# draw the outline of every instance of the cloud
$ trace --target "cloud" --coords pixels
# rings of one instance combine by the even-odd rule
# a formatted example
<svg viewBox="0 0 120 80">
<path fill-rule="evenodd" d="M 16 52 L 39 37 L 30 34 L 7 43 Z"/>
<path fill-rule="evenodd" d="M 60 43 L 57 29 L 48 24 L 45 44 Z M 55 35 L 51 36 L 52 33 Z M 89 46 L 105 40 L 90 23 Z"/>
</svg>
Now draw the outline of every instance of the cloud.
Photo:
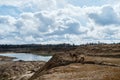
<svg viewBox="0 0 120 80">
<path fill-rule="evenodd" d="M 20 15 L 21 11 L 19 8 L 13 6 L 1 5 L 0 6 L 0 15 L 5 15 L 6 16 L 7 15 L 17 17 Z"/>
<path fill-rule="evenodd" d="M 43 10 L 51 10 L 52 8 L 52 10 L 60 8 L 64 6 L 66 2 L 65 0 L 43 0 L 45 1 L 41 0 L 36 0 L 38 1 L 32 0 L 24 0 L 26 1 L 20 0 L 0 0 L 0 5 L 3 6 L 12 6 L 20 9 L 25 12 L 35 12 Z"/>
<path fill-rule="evenodd" d="M 88 6 L 100 6 L 108 4 L 114 4 L 120 0 L 112 1 L 114 0 L 78 0 L 80 1 L 76 0 L 67 0 L 68 2 L 76 6 L 76 5 L 81 7 Z"/>
<path fill-rule="evenodd" d="M 0 1 L 0 11 L 3 13 L 0 13 L 0 43 L 7 44 L 5 43 L 11 44 L 15 44 L 34 43 L 65 43 L 63 42 L 70 43 L 74 44 L 73 43 L 77 44 L 91 42 L 96 42 L 100 41 L 107 42 L 119 41 L 120 33 L 119 35 L 120 31 L 119 24 L 120 26 L 119 17 L 119 10 L 118 6 L 114 7 L 114 5 L 110 5 L 108 6 L 105 4 L 100 4 L 103 6 L 97 6 L 93 4 L 95 6 L 86 6 L 82 7 L 71 3 L 71 2 L 63 0 L 36 0 L 38 1 L 32 0 L 28 0 L 24 1 L 20 0 L 13 0 L 7 1 L 9 0 L 3 0 L 5 1 Z M 3 9 L 5 9 L 6 13 L 5 13 Z"/>
<path fill-rule="evenodd" d="M 13 32 L 16 30 L 16 27 L 11 24 L 14 24 L 15 22 L 15 18 L 14 18 L 10 16 L 0 16 L 0 30 L 1 28 L 0 35 L 10 34 L 8 33 Z"/>
<path fill-rule="evenodd" d="M 85 32 L 84 28 L 82 31 L 80 24 L 80 22 L 73 18 L 67 17 L 68 18 L 64 17 L 61 19 L 57 20 L 57 22 L 53 23 L 56 25 L 52 25 L 56 27 L 56 29 L 52 32 L 47 35 L 60 35 L 71 34 L 78 35 L 84 33 Z"/>
<path fill-rule="evenodd" d="M 54 22 L 54 18 L 51 17 L 48 12 L 37 12 L 39 13 L 35 13 L 34 16 L 38 21 L 39 23 L 38 27 L 39 25 L 39 31 L 42 32 L 48 32 L 50 27 L 52 27 L 52 25 Z"/>
<path fill-rule="evenodd" d="M 113 24 L 118 25 L 120 25 L 120 18 L 117 14 L 117 12 L 116 14 L 113 8 L 114 7 L 108 6 L 106 6 L 102 8 L 101 13 L 91 13 L 90 12 L 89 17 L 95 21 L 95 23 L 99 24 L 100 25 L 104 25 L 102 26 L 107 25 L 113 25 L 111 24 L 115 25 Z"/>
</svg>

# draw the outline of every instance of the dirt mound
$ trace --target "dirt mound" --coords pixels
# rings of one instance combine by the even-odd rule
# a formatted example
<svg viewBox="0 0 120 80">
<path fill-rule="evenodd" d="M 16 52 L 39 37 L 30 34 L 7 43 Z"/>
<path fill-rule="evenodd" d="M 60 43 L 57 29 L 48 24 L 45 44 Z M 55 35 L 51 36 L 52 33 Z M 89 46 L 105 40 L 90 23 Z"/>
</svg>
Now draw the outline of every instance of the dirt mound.
<svg viewBox="0 0 120 80">
<path fill-rule="evenodd" d="M 119 67 L 107 66 L 103 65 L 87 64 L 83 64 L 85 65 L 78 63 L 71 63 L 71 64 L 63 66 L 55 67 L 46 71 L 44 74 L 44 75 L 39 76 L 35 79 L 30 79 L 33 80 L 119 80 L 120 78 L 119 73 L 120 75 L 120 69 Z"/>
<path fill-rule="evenodd" d="M 80 63 L 82 62 L 83 64 L 84 60 L 84 56 L 85 58 L 86 61 L 86 57 L 84 55 L 88 55 L 87 56 L 93 55 L 97 56 L 95 55 L 110 55 L 112 56 L 116 54 L 120 54 L 120 44 L 101 44 L 103 45 L 99 44 L 101 45 L 84 45 L 77 48 L 76 50 L 63 53 L 61 53 L 53 55 L 53 57 L 41 68 L 28 80 L 45 80 L 43 79 L 39 79 L 40 77 L 45 75 L 48 74 L 48 71 L 54 68 L 62 66 L 65 66 L 71 63 L 76 63 L 80 62 Z M 100 58 L 100 60 L 93 60 L 94 58 L 94 56 L 93 56 L 92 57 L 88 62 L 90 62 L 88 63 L 93 62 L 90 64 L 94 64 L 92 63 L 99 65 L 97 64 L 102 65 L 100 64 L 105 65 L 107 65 L 105 64 L 107 63 L 103 64 L 103 61 L 101 57 L 99 56 Z M 111 65 L 106 64 L 109 66 Z M 80 54 L 83 54 L 83 57 L 82 55 Z M 114 59 L 109 59 L 112 60 Z M 87 62 L 86 64 L 88 64 Z M 114 64 L 113 66 L 115 66 Z M 55 80 L 57 80 L 56 78 Z M 115 62 L 116 64 L 116 61 Z"/>
<path fill-rule="evenodd" d="M 55 67 L 67 65 L 71 63 L 83 62 L 84 59 L 82 55 L 81 57 L 81 53 L 68 52 L 66 53 L 61 53 L 53 55 L 53 57 L 40 69 L 28 80 L 33 80 L 42 75 L 46 73 L 46 71 L 50 69 Z"/>
<path fill-rule="evenodd" d="M 19 62 L 20 61 L 16 62 L 6 62 L 5 64 L 5 61 L 3 65 L 2 63 L 0 66 L 0 80 L 22 80 L 19 78 L 22 78 L 21 75 L 24 77 L 26 77 L 22 75 L 27 75 L 28 71 L 30 73 L 32 73 L 36 71 L 42 66 L 46 63 L 44 62 L 34 62 L 36 61 L 28 62 L 23 62 L 25 61 Z"/>
<path fill-rule="evenodd" d="M 15 57 L 11 57 L 5 56 L 0 56 L 0 61 L 13 61 L 11 60 L 16 59 Z"/>
</svg>

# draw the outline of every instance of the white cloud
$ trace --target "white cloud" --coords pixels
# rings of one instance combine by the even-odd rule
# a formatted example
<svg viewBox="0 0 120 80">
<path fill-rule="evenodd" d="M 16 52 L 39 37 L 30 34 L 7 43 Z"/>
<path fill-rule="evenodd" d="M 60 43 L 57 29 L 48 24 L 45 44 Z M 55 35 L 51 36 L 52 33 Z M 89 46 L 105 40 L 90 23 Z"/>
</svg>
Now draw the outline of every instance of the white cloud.
<svg viewBox="0 0 120 80">
<path fill-rule="evenodd" d="M 119 8 L 119 4 L 117 5 L 110 5 L 111 3 L 109 5 L 109 6 L 104 4 L 101 6 L 89 6 L 84 7 L 76 6 L 63 0 L 25 0 L 27 1 L 19 0 L 9 0 L 11 1 L 5 0 L 1 0 L 0 3 L 0 5 L 6 5 L 13 6 L 20 10 L 21 12 L 19 16 L 4 15 L 0 15 L 0 42 L 3 43 L 29 43 L 65 43 L 63 42 L 70 43 L 75 43 L 77 44 L 91 42 L 96 42 L 100 41 L 107 42 L 120 41 L 119 39 L 120 35 L 120 30 L 119 26 L 120 22 L 119 20 L 120 16 Z"/>
<path fill-rule="evenodd" d="M 116 25 L 120 25 L 120 18 L 117 14 L 117 12 L 116 14 L 113 8 L 114 7 L 109 6 L 106 6 L 102 8 L 101 13 L 93 13 L 89 14 L 89 17 L 95 21 L 95 23 L 105 26 L 103 25 L 110 25 L 115 24 Z"/>
<path fill-rule="evenodd" d="M 4 36 L 10 33 L 15 31 L 16 29 L 16 27 L 12 25 L 15 23 L 15 18 L 14 18 L 10 16 L 0 16 L 0 35 L 4 35 Z"/>
<path fill-rule="evenodd" d="M 17 6 L 21 4 L 20 0 L 0 0 L 0 5 L 8 5 Z"/>
</svg>

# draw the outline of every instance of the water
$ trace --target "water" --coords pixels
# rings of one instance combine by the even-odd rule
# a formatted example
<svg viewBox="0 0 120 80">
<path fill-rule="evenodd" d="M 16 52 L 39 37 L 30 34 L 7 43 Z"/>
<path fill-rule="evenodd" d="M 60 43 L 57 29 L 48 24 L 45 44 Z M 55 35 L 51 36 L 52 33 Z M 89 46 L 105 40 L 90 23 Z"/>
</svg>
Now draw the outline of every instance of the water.
<svg viewBox="0 0 120 80">
<path fill-rule="evenodd" d="M 29 53 L 3 53 L 1 54 L 0 55 L 2 56 L 15 57 L 17 58 L 15 59 L 12 60 L 14 61 L 22 60 L 27 61 L 47 61 L 53 56 L 45 56 L 37 55 Z"/>
</svg>

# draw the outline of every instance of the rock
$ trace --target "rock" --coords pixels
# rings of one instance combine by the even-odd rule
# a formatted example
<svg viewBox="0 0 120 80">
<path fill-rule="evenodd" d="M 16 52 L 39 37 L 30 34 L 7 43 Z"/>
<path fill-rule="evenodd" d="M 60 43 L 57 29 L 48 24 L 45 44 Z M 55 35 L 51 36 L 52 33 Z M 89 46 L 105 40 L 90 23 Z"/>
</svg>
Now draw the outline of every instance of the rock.
<svg viewBox="0 0 120 80">
<path fill-rule="evenodd" d="M 17 60 L 20 62 L 24 62 L 24 60 Z"/>
</svg>

